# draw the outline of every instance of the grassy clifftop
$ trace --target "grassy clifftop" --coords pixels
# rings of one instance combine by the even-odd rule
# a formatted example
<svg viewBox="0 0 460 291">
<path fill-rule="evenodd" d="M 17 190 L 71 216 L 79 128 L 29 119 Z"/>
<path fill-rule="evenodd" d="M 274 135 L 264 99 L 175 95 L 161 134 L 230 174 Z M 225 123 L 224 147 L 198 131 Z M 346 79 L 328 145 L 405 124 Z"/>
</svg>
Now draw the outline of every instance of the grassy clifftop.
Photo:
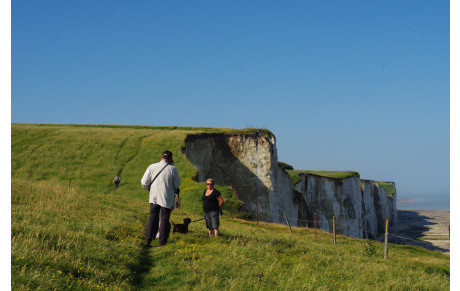
<svg viewBox="0 0 460 291">
<path fill-rule="evenodd" d="M 396 189 L 393 183 L 394 182 L 384 181 L 376 181 L 376 182 L 378 185 L 380 187 L 384 189 L 385 189 L 389 196 L 390 195 L 394 195 L 392 194 L 396 193 Z"/>
<path fill-rule="evenodd" d="M 325 171 L 303 170 L 287 170 L 288 174 L 292 177 L 291 178 L 293 185 L 300 181 L 300 175 L 302 174 L 306 174 L 324 177 L 335 179 L 342 181 L 350 177 L 359 177 L 359 173 L 354 171 Z"/>
<path fill-rule="evenodd" d="M 158 160 L 163 149 L 171 150 L 182 180 L 181 193 L 183 205 L 172 212 L 172 221 L 179 222 L 186 216 L 195 220 L 202 217 L 200 197 L 205 185 L 191 180 L 197 170 L 180 152 L 187 134 L 205 132 L 239 133 L 237 130 L 217 129 L 60 125 L 16 125 L 12 126 L 11 252 L 12 289 L 105 290 L 223 290 L 260 290 L 373 289 L 449 289 L 449 258 L 443 254 L 408 246 L 389 246 L 390 259 L 383 260 L 383 244 L 338 236 L 337 245 L 333 247 L 331 234 L 318 231 L 318 237 L 311 229 L 294 228 L 292 233 L 283 225 L 250 222 L 231 217 L 227 208 L 221 218 L 222 237 L 214 239 L 208 237 L 203 221 L 191 223 L 188 235 L 172 234 L 168 245 L 163 248 L 142 249 L 141 244 L 148 215 L 148 193 L 141 188 L 140 180 L 148 165 Z M 216 185 L 227 200 L 238 203 L 231 189 L 222 185 Z M 113 177 L 121 171 L 122 184 L 115 193 L 111 184 Z"/>
<path fill-rule="evenodd" d="M 300 181 L 300 175 L 303 174 L 312 175 L 329 178 L 338 180 L 342 182 L 346 179 L 352 177 L 360 177 L 359 173 L 354 171 L 325 171 L 303 170 L 287 170 L 287 171 L 291 178 L 292 184 L 294 185 Z M 375 181 L 379 187 L 383 188 L 387 191 L 388 195 L 392 195 L 396 192 L 396 188 L 392 182 L 388 181 Z"/>
</svg>

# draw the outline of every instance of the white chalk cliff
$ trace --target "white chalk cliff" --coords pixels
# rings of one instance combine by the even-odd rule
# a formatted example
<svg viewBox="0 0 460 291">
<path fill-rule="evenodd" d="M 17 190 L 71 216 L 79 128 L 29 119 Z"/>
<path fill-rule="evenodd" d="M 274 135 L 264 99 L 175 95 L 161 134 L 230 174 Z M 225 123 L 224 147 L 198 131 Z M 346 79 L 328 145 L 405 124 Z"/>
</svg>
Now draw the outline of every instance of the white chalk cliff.
<svg viewBox="0 0 460 291">
<path fill-rule="evenodd" d="M 206 134 L 190 135 L 186 138 L 183 153 L 199 170 L 197 181 L 204 181 L 209 177 L 213 177 L 219 185 L 230 185 L 234 190 L 239 200 L 243 201 L 242 210 L 249 212 L 254 219 L 257 209 L 261 220 L 278 223 L 286 223 L 285 214 L 292 226 L 313 227 L 313 218 L 316 213 L 317 228 L 332 232 L 332 215 L 336 215 L 336 232 L 358 238 L 375 237 L 375 233 L 384 233 L 384 220 L 387 216 L 392 224 L 397 221 L 396 200 L 396 193 L 390 195 L 373 181 L 367 180 L 360 180 L 359 176 L 350 177 L 343 180 L 330 178 L 309 174 L 300 174 L 301 179 L 293 186 L 292 181 L 288 173 L 278 165 L 278 161 L 275 137 L 269 133 L 255 133 L 243 134 Z"/>
</svg>

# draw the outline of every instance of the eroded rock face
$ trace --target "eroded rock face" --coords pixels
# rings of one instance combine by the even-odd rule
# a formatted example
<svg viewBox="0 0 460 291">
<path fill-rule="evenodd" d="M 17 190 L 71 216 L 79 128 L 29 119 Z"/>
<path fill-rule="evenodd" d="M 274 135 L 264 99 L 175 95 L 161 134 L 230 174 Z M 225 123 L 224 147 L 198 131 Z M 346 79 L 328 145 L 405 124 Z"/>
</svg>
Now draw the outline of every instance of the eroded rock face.
<svg viewBox="0 0 460 291">
<path fill-rule="evenodd" d="M 332 216 L 335 215 L 336 221 L 336 232 L 354 237 L 363 238 L 370 238 L 384 233 L 385 217 L 388 217 L 391 225 L 397 221 L 396 200 L 396 193 L 389 197 L 385 189 L 381 188 L 373 181 L 368 180 L 366 181 L 360 180 L 359 177 L 350 177 L 344 180 L 322 177 L 314 175 L 303 174 L 300 181 L 295 185 L 295 189 L 301 193 L 306 205 L 307 217 L 309 222 L 308 226 L 313 228 L 313 221 L 314 215 L 316 212 L 317 228 L 332 232 Z"/>
<path fill-rule="evenodd" d="M 336 219 L 336 231 L 350 236 L 361 237 L 362 229 L 362 221 L 361 217 L 362 209 L 360 183 L 359 178 L 355 177 L 347 179 L 342 183 L 335 179 L 330 179 L 313 175 L 301 175 L 301 181 L 298 182 L 295 187 L 302 195 L 307 205 L 308 226 L 313 228 L 314 214 L 316 214 L 317 228 L 329 231 L 332 231 L 332 216 L 335 215 Z"/>
<path fill-rule="evenodd" d="M 314 175 L 302 174 L 299 182 L 293 188 L 290 175 L 278 165 L 278 161 L 275 137 L 267 134 L 252 133 L 235 135 L 223 134 L 210 134 L 190 135 L 186 138 L 183 152 L 187 157 L 199 170 L 198 181 L 204 181 L 210 177 L 214 178 L 218 184 L 232 186 L 239 200 L 243 202 L 243 209 L 251 214 L 254 218 L 258 207 L 260 219 L 268 222 L 285 223 L 285 214 L 289 219 L 292 226 L 313 227 L 313 217 L 316 212 L 317 228 L 332 232 L 332 215 L 336 216 L 336 232 L 359 238 L 374 237 L 373 233 L 382 233 L 385 215 L 389 217 L 392 224 L 397 220 L 396 201 L 396 193 L 390 199 L 385 190 L 379 187 L 372 181 L 362 181 L 357 177 L 350 177 L 343 181 Z"/>
<path fill-rule="evenodd" d="M 275 145 L 275 138 L 269 135 L 257 134 L 228 135 L 224 134 L 212 134 L 190 135 L 186 138 L 184 152 L 187 157 L 199 170 L 198 181 L 204 181 L 210 177 L 214 178 L 218 184 L 231 186 L 235 191 L 237 196 L 243 203 L 243 209 L 254 215 L 258 206 L 260 219 L 271 222 L 280 222 L 283 215 L 282 209 L 291 208 L 292 200 L 292 189 L 290 177 L 285 171 L 280 171 L 277 161 L 277 151 Z"/>
<path fill-rule="evenodd" d="M 383 234 L 385 231 L 385 218 L 388 217 L 391 226 L 397 222 L 396 193 L 389 195 L 385 189 L 378 186 L 376 182 L 369 180 L 363 181 L 364 185 L 363 198 L 372 201 L 373 205 L 369 203 L 365 205 L 367 205 L 368 209 L 372 209 L 375 213 L 375 220 L 373 221 L 376 226 L 375 231 L 380 234 Z"/>
</svg>

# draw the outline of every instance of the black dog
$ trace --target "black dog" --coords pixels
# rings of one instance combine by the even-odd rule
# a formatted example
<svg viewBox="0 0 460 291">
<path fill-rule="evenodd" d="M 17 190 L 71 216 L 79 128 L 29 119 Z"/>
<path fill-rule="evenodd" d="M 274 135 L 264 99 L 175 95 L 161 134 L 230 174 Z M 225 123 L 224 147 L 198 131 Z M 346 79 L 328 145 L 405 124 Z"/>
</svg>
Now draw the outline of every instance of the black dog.
<svg viewBox="0 0 460 291">
<path fill-rule="evenodd" d="M 172 221 L 173 227 L 173 233 L 177 232 L 176 231 L 180 233 L 187 233 L 188 231 L 188 226 L 191 222 L 191 219 L 189 218 L 185 218 L 183 221 L 185 222 L 182 224 L 176 224 L 173 222 Z"/>
</svg>

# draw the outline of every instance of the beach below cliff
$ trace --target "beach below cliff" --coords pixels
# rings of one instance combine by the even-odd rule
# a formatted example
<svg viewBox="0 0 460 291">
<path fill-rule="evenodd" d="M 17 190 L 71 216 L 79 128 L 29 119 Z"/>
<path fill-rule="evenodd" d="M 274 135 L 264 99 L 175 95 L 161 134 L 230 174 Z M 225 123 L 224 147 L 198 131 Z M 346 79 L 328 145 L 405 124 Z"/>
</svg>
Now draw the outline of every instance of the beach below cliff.
<svg viewBox="0 0 460 291">
<path fill-rule="evenodd" d="M 418 210 L 412 209 L 403 210 L 398 210 L 398 222 L 392 227 L 390 227 L 389 232 L 390 233 L 389 242 L 393 243 L 420 246 L 432 250 L 444 252 L 450 255 L 450 210 L 442 210 L 422 209 Z"/>
</svg>

